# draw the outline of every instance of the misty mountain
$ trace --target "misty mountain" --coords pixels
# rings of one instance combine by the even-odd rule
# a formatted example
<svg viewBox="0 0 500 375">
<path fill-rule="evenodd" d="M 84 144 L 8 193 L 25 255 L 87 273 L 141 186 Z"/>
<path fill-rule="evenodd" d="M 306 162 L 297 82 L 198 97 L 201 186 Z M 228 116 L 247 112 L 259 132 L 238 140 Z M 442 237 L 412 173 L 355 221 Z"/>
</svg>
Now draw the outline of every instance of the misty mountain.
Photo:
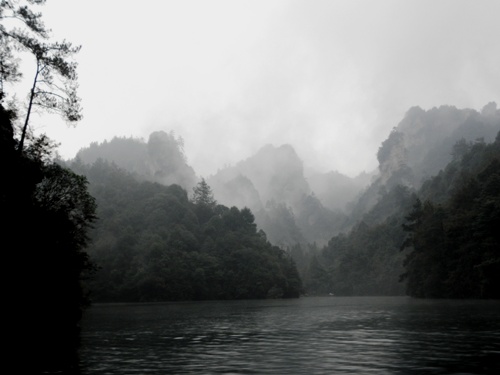
<svg viewBox="0 0 500 375">
<path fill-rule="evenodd" d="M 293 207 L 305 195 L 310 194 L 311 190 L 304 176 L 303 164 L 291 145 L 283 145 L 279 147 L 267 145 L 258 150 L 256 154 L 232 166 L 220 170 L 214 175 L 206 179 L 214 190 L 215 195 L 222 199 L 226 199 L 224 195 L 216 192 L 227 190 L 227 185 L 235 184 L 237 179 L 246 178 L 245 184 L 250 183 L 258 194 L 261 201 L 254 204 L 262 206 L 271 201 L 278 203 L 284 203 Z M 235 202 L 248 200 L 247 191 L 233 193 L 237 196 L 227 197 Z M 259 207 L 248 207 L 254 209 Z"/>
<path fill-rule="evenodd" d="M 493 142 L 500 128 L 500 113 L 495 102 L 490 102 L 480 112 L 470 109 L 458 109 L 453 106 L 442 106 L 426 111 L 418 107 L 410 108 L 401 121 L 391 132 L 386 140 L 382 142 L 377 154 L 377 158 L 379 162 L 378 175 L 359 198 L 353 206 L 351 214 L 351 224 L 361 219 L 364 213 L 368 212 L 386 192 L 398 185 L 406 186 L 412 189 L 418 189 L 424 181 L 438 174 L 453 158 L 455 144 L 459 141 L 468 142 L 474 142 L 478 141 Z"/>
<path fill-rule="evenodd" d="M 183 148 L 183 141 L 181 137 L 176 138 L 173 132 L 167 133 L 163 131 L 152 132 L 147 142 L 136 138 L 116 137 L 109 141 L 91 143 L 89 147 L 81 149 L 75 157 L 85 164 L 92 164 L 99 159 L 106 160 L 129 172 L 134 174 L 141 180 L 156 182 L 166 185 L 177 184 L 190 191 L 195 185 L 197 181 L 196 175 L 192 167 L 187 164 Z"/>
<path fill-rule="evenodd" d="M 452 106 L 443 106 L 426 111 L 418 107 L 411 108 L 395 130 L 403 134 L 402 142 L 407 152 L 407 164 L 413 174 L 413 186 L 419 188 L 424 180 L 434 176 L 452 160 L 452 149 L 456 142 L 461 139 L 468 141 L 482 140 L 487 143 L 493 142 L 500 128 L 500 113 L 495 102 L 490 102 L 480 112 L 470 109 L 458 109 Z"/>
<path fill-rule="evenodd" d="M 311 251 L 305 247 L 294 247 L 294 256 L 304 281 L 305 288 L 311 293 L 330 293 L 351 295 L 370 294 L 405 294 L 405 285 L 399 282 L 399 276 L 404 274 L 405 255 L 400 249 L 405 237 L 403 226 L 406 216 L 417 198 L 433 202 L 438 207 L 428 214 L 430 218 L 441 209 L 439 205 L 453 206 L 457 200 L 463 200 L 462 205 L 471 206 L 471 202 L 476 202 L 473 212 L 482 212 L 488 204 L 488 215 L 481 214 L 481 220 L 487 221 L 489 226 L 497 220 L 491 212 L 496 212 L 489 199 L 483 202 L 481 196 L 493 191 L 488 185 L 495 186 L 495 169 L 489 165 L 498 155 L 498 135 L 500 130 L 500 114 L 495 103 L 488 103 L 481 112 L 445 106 L 425 111 L 417 107 L 411 108 L 399 124 L 382 143 L 378 151 L 379 169 L 373 180 L 354 203 L 344 232 L 333 237 L 321 251 Z M 420 267 L 412 264 L 410 280 L 414 285 L 409 286 L 408 292 L 423 295 L 459 295 L 461 291 L 447 287 L 442 279 L 442 286 L 433 288 L 431 279 L 419 279 L 419 275 L 423 275 L 436 269 L 431 260 L 426 260 L 428 269 L 424 273 Z M 485 265 L 491 265 L 491 269 L 497 268 L 498 260 L 494 252 L 482 254 L 478 251 L 470 260 L 464 260 L 464 267 L 471 261 L 479 263 L 484 262 L 485 275 L 473 275 L 462 268 L 463 277 L 479 279 L 492 271 Z M 446 226 L 464 225 L 463 231 L 467 233 L 465 215 L 471 224 L 479 214 L 462 211 L 456 216 L 454 211 Z M 471 295 L 483 295 L 478 290 L 462 291 Z M 480 249 L 482 245 L 475 243 L 471 248 Z M 453 269 L 453 260 L 449 259 L 449 270 Z M 475 240 L 483 241 L 477 232 Z M 432 275 L 436 281 L 443 276 Z M 489 180 L 488 184 L 483 188 L 482 183 Z M 468 256 L 466 252 L 455 257 Z"/>
<path fill-rule="evenodd" d="M 325 207 L 312 189 L 305 177 L 303 163 L 291 145 L 283 145 L 278 147 L 271 145 L 265 145 L 256 154 L 231 166 L 221 169 L 214 175 L 210 176 L 207 180 L 218 200 L 227 206 L 249 207 L 255 214 L 257 224 L 265 231 L 270 241 L 281 246 L 288 246 L 298 243 L 316 242 L 324 245 L 331 236 L 339 232 L 342 228 L 346 218 L 343 212 Z M 322 193 L 329 190 L 318 174 L 317 182 L 318 187 L 323 183 Z M 342 203 L 331 206 L 341 207 Z M 339 196 L 339 200 L 345 199 Z"/>
<path fill-rule="evenodd" d="M 348 232 L 334 236 L 321 251 L 312 252 L 305 248 L 295 247 L 292 252 L 303 277 L 305 287 L 308 292 L 321 294 L 333 292 L 337 295 L 400 295 L 407 294 L 418 297 L 449 298 L 498 298 L 498 290 L 500 270 L 500 239 L 498 228 L 500 221 L 500 128 L 496 140 L 490 144 L 480 140 L 466 142 L 462 138 L 454 145 L 453 159 L 435 176 L 426 180 L 418 190 L 404 185 L 387 186 L 379 193 L 377 201 Z"/>
<path fill-rule="evenodd" d="M 309 172 L 307 176 L 307 180 L 312 190 L 324 206 L 332 210 L 344 210 L 348 209 L 348 204 L 354 202 L 364 190 L 372 181 L 373 178 L 378 175 L 376 170 L 370 173 L 364 172 L 353 178 L 345 175 L 337 171 L 332 171 L 325 173 L 313 172 Z"/>
<path fill-rule="evenodd" d="M 265 231 L 270 241 L 284 247 L 297 243 L 316 242 L 324 245 L 332 235 L 338 233 L 346 219 L 342 212 L 325 207 L 311 189 L 304 175 L 304 170 L 302 161 L 290 145 L 277 146 L 265 145 L 253 156 L 230 167 L 226 167 L 207 179 L 218 201 L 228 207 L 249 208 L 254 212 L 257 225 Z M 165 185 L 178 184 L 190 193 L 197 180 L 194 169 L 187 164 L 183 150 L 183 141 L 172 134 L 161 131 L 151 134 L 147 143 L 140 139 L 115 137 L 110 142 L 94 143 L 79 151 L 75 159 L 79 159 L 84 164 L 91 165 L 100 159 L 108 161 L 136 176 L 139 180 L 157 182 Z M 317 186 L 321 186 L 321 193 L 333 203 L 333 195 L 342 189 L 328 189 L 324 185 L 332 181 L 335 186 L 346 185 L 346 179 L 335 185 L 335 178 L 320 182 L 321 176 L 317 174 Z M 347 199 L 345 194 L 339 193 L 338 201 Z M 342 207 L 342 202 L 331 206 Z M 351 192 L 356 190 L 351 183 Z M 338 180 L 342 179 L 340 173 Z"/>
<path fill-rule="evenodd" d="M 258 227 L 264 230 L 272 243 L 285 247 L 298 243 L 316 243 L 320 246 L 326 244 L 331 237 L 354 227 L 361 220 L 380 223 L 399 209 L 392 201 L 382 199 L 395 187 L 400 185 L 416 191 L 427 178 L 435 175 L 451 161 L 454 153 L 460 150 L 454 149 L 456 141 L 471 142 L 481 139 L 488 142 L 493 140 L 500 126 L 500 113 L 495 103 L 489 103 L 480 111 L 443 106 L 426 111 L 418 107 L 410 108 L 401 121 L 381 144 L 377 154 L 379 165 L 378 170 L 351 178 L 338 172 L 319 173 L 304 170 L 303 163 L 291 145 L 265 145 L 252 156 L 233 165 L 225 167 L 206 179 L 218 201 L 228 207 L 249 208 L 254 214 Z M 190 193 L 197 180 L 195 172 L 187 163 L 183 150 L 183 140 L 172 133 L 160 131 L 151 134 L 147 142 L 132 138 L 116 138 L 100 144 L 94 143 L 79 152 L 77 156 L 82 162 L 90 164 L 101 158 L 112 162 L 143 180 L 157 182 L 166 185 L 177 183 Z M 363 216 L 370 212 L 369 219 Z"/>
<path fill-rule="evenodd" d="M 381 144 L 377 154 L 379 165 L 378 170 L 351 178 L 337 172 L 321 173 L 305 171 L 302 161 L 291 145 L 265 145 L 254 155 L 231 166 L 224 167 L 206 180 L 216 199 L 223 206 L 243 210 L 248 207 L 254 216 L 256 225 L 268 241 L 274 245 L 289 249 L 296 262 L 305 286 L 310 293 L 328 293 L 333 290 L 337 293 L 348 295 L 404 294 L 405 285 L 399 282 L 399 276 L 405 271 L 403 263 L 406 255 L 399 250 L 406 235 L 402 228 L 407 214 L 418 196 L 432 201 L 436 204 L 449 203 L 467 172 L 462 168 L 461 159 L 475 166 L 471 173 L 479 173 L 481 151 L 489 142 L 493 142 L 500 129 L 500 113 L 495 103 L 489 103 L 480 111 L 443 106 L 426 111 L 418 107 L 410 108 L 404 117 Z M 79 152 L 78 157 L 83 163 L 106 159 L 134 174 L 136 179 L 158 182 L 164 185 L 172 185 L 172 180 L 189 187 L 189 181 L 195 181 L 195 173 L 185 160 L 181 139 L 176 139 L 172 133 L 156 132 L 151 135 L 148 143 L 135 139 L 117 138 L 99 145 L 95 144 Z"/>
</svg>

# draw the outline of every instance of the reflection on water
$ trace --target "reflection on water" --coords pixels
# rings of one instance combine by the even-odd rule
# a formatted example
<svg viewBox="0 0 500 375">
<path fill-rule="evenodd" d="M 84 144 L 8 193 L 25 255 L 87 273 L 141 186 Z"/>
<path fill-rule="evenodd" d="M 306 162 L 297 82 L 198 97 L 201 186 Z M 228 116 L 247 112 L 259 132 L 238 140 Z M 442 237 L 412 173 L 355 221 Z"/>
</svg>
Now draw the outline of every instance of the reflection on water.
<svg viewBox="0 0 500 375">
<path fill-rule="evenodd" d="M 310 297 L 294 300 L 272 300 L 143 304 L 96 305 L 89 310 L 83 321 L 82 347 L 80 353 L 82 374 L 181 374 L 185 373 L 224 374 L 488 374 L 500 374 L 500 301 L 465 301 L 419 300 L 402 297 L 387 298 L 381 297 Z"/>
</svg>

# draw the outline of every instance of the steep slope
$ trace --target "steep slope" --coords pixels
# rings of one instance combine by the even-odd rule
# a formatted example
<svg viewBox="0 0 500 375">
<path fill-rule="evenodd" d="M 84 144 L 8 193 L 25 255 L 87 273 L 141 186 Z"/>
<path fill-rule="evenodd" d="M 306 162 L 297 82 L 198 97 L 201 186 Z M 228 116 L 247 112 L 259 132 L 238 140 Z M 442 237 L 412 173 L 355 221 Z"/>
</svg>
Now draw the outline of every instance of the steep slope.
<svg viewBox="0 0 500 375">
<path fill-rule="evenodd" d="M 459 140 L 473 141 L 480 139 L 488 143 L 493 142 L 500 127 L 500 113 L 495 102 L 490 102 L 479 112 L 472 109 L 458 109 L 452 106 L 443 106 L 425 111 L 417 107 L 410 109 L 405 117 L 395 129 L 404 135 L 404 141 L 407 152 L 407 165 L 412 169 L 414 178 L 414 186 L 418 189 L 424 180 L 435 175 L 452 160 L 452 147 Z"/>
<path fill-rule="evenodd" d="M 374 206 L 383 194 L 399 184 L 417 190 L 427 178 L 434 176 L 448 164 L 453 159 L 454 146 L 458 141 L 471 142 L 478 141 L 493 142 L 500 127 L 500 111 L 495 103 L 491 102 L 484 107 L 481 112 L 470 109 L 458 109 L 452 106 L 443 106 L 426 111 L 418 107 L 414 107 L 408 110 L 402 121 L 394 128 L 378 150 L 377 156 L 379 163 L 379 173 L 377 177 L 364 192 L 353 207 L 351 218 L 352 225 Z"/>
<path fill-rule="evenodd" d="M 425 112 L 418 108 L 411 108 L 405 117 L 382 144 L 378 151 L 379 174 L 357 202 L 350 218 L 351 229 L 347 232 L 333 237 L 321 251 L 306 257 L 297 267 L 308 270 L 303 276 L 305 289 L 311 293 L 332 293 L 346 295 L 386 295 L 407 293 L 418 297 L 485 298 L 497 297 L 498 274 L 500 259 L 498 252 L 498 228 L 500 207 L 498 203 L 499 181 L 500 112 L 494 103 L 489 103 L 480 113 L 469 109 L 459 110 L 453 107 L 442 107 Z M 399 282 L 402 275 L 407 284 Z M 405 251 L 400 251 L 404 243 Z M 433 173 L 433 177 L 425 178 Z"/>
</svg>

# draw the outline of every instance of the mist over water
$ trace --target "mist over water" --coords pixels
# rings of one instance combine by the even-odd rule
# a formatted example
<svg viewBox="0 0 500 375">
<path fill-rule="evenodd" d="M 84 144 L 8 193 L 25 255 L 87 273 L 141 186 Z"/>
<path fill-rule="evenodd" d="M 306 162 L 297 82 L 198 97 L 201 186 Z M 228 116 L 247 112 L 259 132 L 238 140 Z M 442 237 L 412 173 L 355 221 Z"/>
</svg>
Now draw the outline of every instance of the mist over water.
<svg viewBox="0 0 500 375">
<path fill-rule="evenodd" d="M 496 301 L 483 301 L 417 300 L 405 297 L 309 297 L 296 300 L 261 300 L 142 304 L 107 304 L 91 307 L 83 321 L 82 349 L 80 355 L 82 374 L 184 373 L 227 374 L 433 374 L 493 374 L 500 370 L 500 303 Z"/>
</svg>

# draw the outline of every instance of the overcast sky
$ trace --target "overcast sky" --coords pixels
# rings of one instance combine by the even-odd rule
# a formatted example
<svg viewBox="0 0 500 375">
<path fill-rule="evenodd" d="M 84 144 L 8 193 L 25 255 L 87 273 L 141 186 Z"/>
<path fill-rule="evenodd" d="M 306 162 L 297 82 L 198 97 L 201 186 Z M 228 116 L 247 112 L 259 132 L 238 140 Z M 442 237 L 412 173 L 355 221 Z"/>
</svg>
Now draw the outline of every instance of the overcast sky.
<svg viewBox="0 0 500 375">
<path fill-rule="evenodd" d="M 219 168 L 250 156 L 265 144 L 292 144 L 306 165 L 324 171 L 337 170 L 350 176 L 376 168 L 376 151 L 411 106 L 427 109 L 444 105 L 480 109 L 491 100 L 500 104 L 500 0 L 330 1 L 146 0 L 141 2 L 122 0 L 49 0 L 40 9 L 55 38 L 83 45 L 77 60 L 84 119 L 75 127 L 68 127 L 51 117 L 36 118 L 36 127 L 60 143 L 59 152 L 65 158 L 72 158 L 80 148 L 118 136 L 147 138 L 155 130 L 173 131 L 184 138 L 188 161 L 200 176 L 208 176 Z"/>
</svg>

